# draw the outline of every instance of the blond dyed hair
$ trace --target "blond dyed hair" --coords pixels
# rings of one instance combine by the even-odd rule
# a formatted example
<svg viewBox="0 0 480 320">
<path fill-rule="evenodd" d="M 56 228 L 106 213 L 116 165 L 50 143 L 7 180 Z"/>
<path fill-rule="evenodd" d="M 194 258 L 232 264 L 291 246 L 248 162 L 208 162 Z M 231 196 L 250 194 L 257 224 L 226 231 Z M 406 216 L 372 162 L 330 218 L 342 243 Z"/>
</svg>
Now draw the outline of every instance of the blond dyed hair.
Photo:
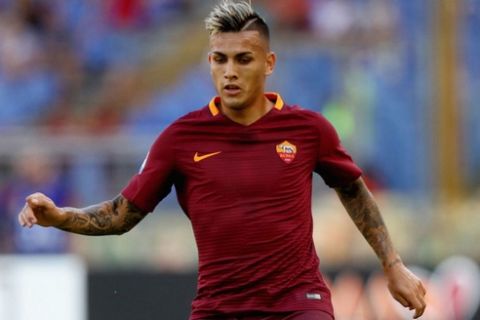
<svg viewBox="0 0 480 320">
<path fill-rule="evenodd" d="M 236 1 L 232 0 L 223 0 L 217 5 L 213 9 L 205 20 L 205 25 L 207 30 L 211 36 L 218 33 L 250 31 L 252 30 L 257 31 L 268 40 L 270 37 L 269 27 L 264 20 L 252 7 L 250 2 L 245 0 Z"/>
</svg>

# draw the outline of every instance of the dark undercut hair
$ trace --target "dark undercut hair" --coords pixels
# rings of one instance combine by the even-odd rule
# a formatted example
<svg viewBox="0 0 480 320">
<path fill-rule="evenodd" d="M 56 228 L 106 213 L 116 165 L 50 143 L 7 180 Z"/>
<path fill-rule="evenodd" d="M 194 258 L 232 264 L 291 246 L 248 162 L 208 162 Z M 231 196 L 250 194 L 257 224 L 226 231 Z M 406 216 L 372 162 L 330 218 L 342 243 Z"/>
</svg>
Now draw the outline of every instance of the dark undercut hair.
<svg viewBox="0 0 480 320">
<path fill-rule="evenodd" d="M 269 41 L 270 37 L 269 27 L 261 16 L 255 12 L 249 2 L 242 0 L 238 1 L 230 0 L 224 0 L 214 8 L 205 20 L 206 28 L 210 35 L 214 35 L 218 33 L 250 31 L 258 31 L 262 37 Z"/>
</svg>

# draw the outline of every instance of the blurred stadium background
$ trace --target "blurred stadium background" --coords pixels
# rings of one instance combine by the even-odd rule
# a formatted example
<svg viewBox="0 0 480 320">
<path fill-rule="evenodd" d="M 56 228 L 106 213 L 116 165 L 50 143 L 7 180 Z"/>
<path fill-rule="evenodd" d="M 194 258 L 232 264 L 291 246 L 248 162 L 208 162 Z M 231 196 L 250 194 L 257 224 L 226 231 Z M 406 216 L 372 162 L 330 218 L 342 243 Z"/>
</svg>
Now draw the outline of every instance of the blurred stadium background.
<svg viewBox="0 0 480 320">
<path fill-rule="evenodd" d="M 81 207 L 114 197 L 138 169 L 152 141 L 164 127 L 184 113 L 206 104 L 214 94 L 206 62 L 207 40 L 202 21 L 215 0 L 0 0 L 0 319 L 48 319 L 52 320 L 139 319 L 186 319 L 195 287 L 196 251 L 188 220 L 181 212 L 172 194 L 134 230 L 120 237 L 89 238 L 38 228 L 26 231 L 17 227 L 16 216 L 27 194 L 42 190 L 59 204 Z M 480 298 L 480 249 L 480 101 L 480 0 L 253 0 L 255 6 L 273 27 L 273 48 L 278 54 L 278 65 L 268 89 L 280 92 L 285 100 L 323 113 L 335 124 L 347 148 L 362 167 L 380 205 L 395 242 L 406 263 L 415 267 L 429 286 L 429 305 L 425 319 L 480 319 L 476 314 Z M 317 179 L 314 194 L 315 239 L 323 270 L 328 275 L 334 295 L 338 319 L 400 319 L 409 318 L 387 296 L 375 256 L 350 221 L 334 194 Z"/>
</svg>

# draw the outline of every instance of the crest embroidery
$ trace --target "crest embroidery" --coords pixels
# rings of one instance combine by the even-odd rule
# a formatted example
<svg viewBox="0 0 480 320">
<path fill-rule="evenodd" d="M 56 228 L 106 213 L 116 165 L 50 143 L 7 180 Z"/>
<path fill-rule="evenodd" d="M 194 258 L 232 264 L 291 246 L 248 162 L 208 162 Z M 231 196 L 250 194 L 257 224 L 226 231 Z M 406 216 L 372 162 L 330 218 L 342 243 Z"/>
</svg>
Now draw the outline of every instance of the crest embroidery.
<svg viewBox="0 0 480 320">
<path fill-rule="evenodd" d="M 288 164 L 292 162 L 295 158 L 297 151 L 297 147 L 289 142 L 288 141 L 284 141 L 276 146 L 276 151 L 279 156 L 284 162 Z"/>
</svg>

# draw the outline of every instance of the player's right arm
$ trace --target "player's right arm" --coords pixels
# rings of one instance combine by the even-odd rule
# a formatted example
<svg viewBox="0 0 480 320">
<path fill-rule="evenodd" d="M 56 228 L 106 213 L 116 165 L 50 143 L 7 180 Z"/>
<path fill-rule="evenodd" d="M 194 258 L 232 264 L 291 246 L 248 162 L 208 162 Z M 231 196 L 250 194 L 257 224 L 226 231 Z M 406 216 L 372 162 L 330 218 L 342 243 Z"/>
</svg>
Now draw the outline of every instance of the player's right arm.
<svg viewBox="0 0 480 320">
<path fill-rule="evenodd" d="M 90 235 L 105 235 L 122 234 L 130 230 L 147 215 L 121 195 L 118 196 L 112 200 L 103 202 L 99 204 L 80 209 L 76 208 L 58 208 L 53 201 L 42 193 L 36 193 L 27 197 L 25 206 L 18 215 L 18 222 L 24 227 L 31 227 L 36 224 L 45 227 L 54 227 L 66 231 L 79 234 Z"/>
</svg>

